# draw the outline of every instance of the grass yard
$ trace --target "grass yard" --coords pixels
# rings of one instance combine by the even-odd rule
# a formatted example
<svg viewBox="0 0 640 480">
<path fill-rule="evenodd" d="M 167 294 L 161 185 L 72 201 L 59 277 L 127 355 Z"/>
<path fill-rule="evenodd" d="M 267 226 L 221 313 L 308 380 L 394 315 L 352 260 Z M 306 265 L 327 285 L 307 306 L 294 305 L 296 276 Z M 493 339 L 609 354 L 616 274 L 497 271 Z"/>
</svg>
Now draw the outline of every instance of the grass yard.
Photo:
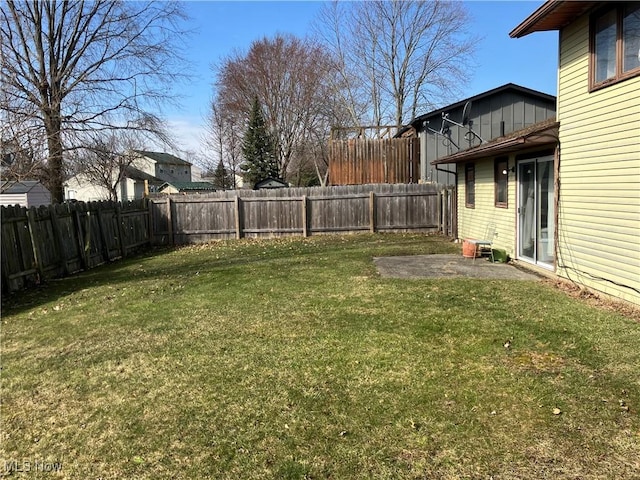
<svg viewBox="0 0 640 480">
<path fill-rule="evenodd" d="M 107 479 L 213 478 L 246 479 L 640 479 L 640 324 L 637 318 L 590 305 L 555 288 L 550 282 L 494 281 L 466 279 L 404 280 L 379 278 L 372 262 L 374 256 L 459 252 L 459 247 L 441 238 L 417 235 L 369 234 L 261 241 L 243 240 L 161 251 L 129 259 L 2 300 L 2 433 L 0 474 L 40 478 Z"/>
</svg>

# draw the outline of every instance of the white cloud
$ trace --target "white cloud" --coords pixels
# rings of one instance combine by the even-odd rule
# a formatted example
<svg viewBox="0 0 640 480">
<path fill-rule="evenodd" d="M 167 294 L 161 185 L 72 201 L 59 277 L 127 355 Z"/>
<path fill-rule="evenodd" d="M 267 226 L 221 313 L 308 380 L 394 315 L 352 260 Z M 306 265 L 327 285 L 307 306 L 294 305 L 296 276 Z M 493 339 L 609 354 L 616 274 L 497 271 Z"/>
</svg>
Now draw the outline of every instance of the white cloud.
<svg viewBox="0 0 640 480">
<path fill-rule="evenodd" d="M 206 133 L 206 128 L 200 120 L 196 121 L 194 119 L 186 117 L 177 117 L 168 119 L 168 128 L 170 133 L 176 141 L 178 149 L 184 152 L 190 152 L 200 154 L 204 148 L 203 139 Z"/>
</svg>

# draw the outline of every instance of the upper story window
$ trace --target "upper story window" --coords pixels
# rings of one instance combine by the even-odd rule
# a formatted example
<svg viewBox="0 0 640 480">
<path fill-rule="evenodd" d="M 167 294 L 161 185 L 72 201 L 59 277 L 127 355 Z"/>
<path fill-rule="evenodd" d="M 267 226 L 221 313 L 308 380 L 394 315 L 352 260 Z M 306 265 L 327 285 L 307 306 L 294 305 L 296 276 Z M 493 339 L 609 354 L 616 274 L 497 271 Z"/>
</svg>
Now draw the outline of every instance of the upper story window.
<svg viewBox="0 0 640 480">
<path fill-rule="evenodd" d="M 629 78 L 640 75 L 640 2 L 631 4 L 621 5 L 600 12 L 592 17 L 590 40 L 591 49 L 590 62 L 590 88 L 595 89 Z"/>
<path fill-rule="evenodd" d="M 465 201 L 466 207 L 473 208 L 475 207 L 475 164 L 471 163 L 465 165 Z"/>
</svg>

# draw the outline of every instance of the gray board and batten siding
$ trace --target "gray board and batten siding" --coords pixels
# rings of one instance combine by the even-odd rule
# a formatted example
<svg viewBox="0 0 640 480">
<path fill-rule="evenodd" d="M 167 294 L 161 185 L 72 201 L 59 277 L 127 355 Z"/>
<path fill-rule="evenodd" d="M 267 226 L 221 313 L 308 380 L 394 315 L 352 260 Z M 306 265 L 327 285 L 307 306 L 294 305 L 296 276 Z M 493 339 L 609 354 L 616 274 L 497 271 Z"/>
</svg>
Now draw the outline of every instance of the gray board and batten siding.
<svg viewBox="0 0 640 480">
<path fill-rule="evenodd" d="M 443 124 L 443 113 L 448 114 L 449 119 L 461 124 L 463 119 L 463 110 L 466 104 L 470 102 L 469 118 L 472 123 L 472 130 L 484 141 L 492 140 L 556 116 L 556 97 L 548 94 L 510 83 L 426 114 L 414 119 L 409 127 L 399 132 L 398 136 L 405 134 L 412 126 L 420 139 L 420 180 L 443 185 L 455 185 L 455 175 L 441 171 L 444 170 L 455 171 L 455 165 L 440 165 L 437 170 L 431 162 L 481 143 L 477 137 L 471 136 L 472 142 L 468 141 L 468 126 L 462 127 L 447 122 L 451 133 L 451 142 L 432 131 L 440 132 Z"/>
</svg>

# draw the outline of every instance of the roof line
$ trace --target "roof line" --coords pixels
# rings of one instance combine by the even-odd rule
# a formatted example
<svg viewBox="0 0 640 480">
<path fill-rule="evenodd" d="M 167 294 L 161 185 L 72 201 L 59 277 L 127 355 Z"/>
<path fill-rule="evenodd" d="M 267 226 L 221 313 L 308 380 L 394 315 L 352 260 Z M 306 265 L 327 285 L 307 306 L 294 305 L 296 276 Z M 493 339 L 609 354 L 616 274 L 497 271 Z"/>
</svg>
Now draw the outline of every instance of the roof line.
<svg viewBox="0 0 640 480">
<path fill-rule="evenodd" d="M 509 89 L 514 89 L 526 93 L 544 98 L 550 101 L 556 101 L 556 97 L 552 95 L 525 87 L 512 83 L 505 84 L 467 98 L 416 117 L 412 120 L 395 135 L 397 136 L 405 131 L 409 127 L 433 115 L 461 106 L 470 101 L 476 101 L 480 99 L 500 92 L 501 91 Z"/>
<path fill-rule="evenodd" d="M 528 30 L 539 21 L 553 11 L 564 2 L 561 0 L 548 0 L 539 7 L 508 34 L 512 38 L 520 38 L 532 32 Z"/>
<path fill-rule="evenodd" d="M 457 163 L 466 159 L 479 158 L 485 154 L 489 155 L 493 152 L 498 152 L 506 148 L 527 143 L 527 140 L 535 136 L 543 137 L 548 136 L 545 132 L 558 128 L 560 124 L 555 118 L 551 118 L 517 131 L 513 132 L 507 136 L 498 138 L 486 143 L 464 150 L 455 153 L 430 162 L 433 165 L 452 163 Z M 544 143 L 552 143 L 558 139 L 554 135 L 552 140 Z"/>
</svg>

